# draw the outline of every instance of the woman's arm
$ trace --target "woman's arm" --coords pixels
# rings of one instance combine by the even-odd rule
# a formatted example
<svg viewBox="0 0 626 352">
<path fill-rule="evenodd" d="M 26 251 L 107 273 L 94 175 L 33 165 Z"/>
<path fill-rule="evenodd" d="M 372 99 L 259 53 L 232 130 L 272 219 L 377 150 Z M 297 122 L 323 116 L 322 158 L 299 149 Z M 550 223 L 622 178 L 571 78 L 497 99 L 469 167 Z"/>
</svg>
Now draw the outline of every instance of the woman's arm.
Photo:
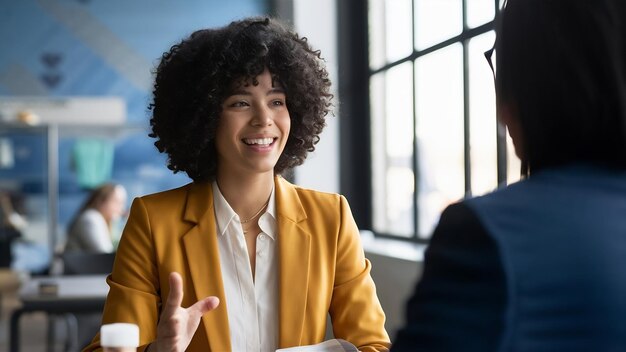
<svg viewBox="0 0 626 352">
<path fill-rule="evenodd" d="M 347 340 L 355 345 L 362 351 L 387 351 L 390 345 L 390 340 L 384 327 L 385 316 L 377 296 L 375 285 L 370 275 L 371 264 L 365 257 L 361 244 L 359 232 L 346 199 L 342 196 L 340 200 L 340 210 L 341 218 L 338 238 L 334 288 L 330 308 L 330 313 L 335 337 Z"/>
<path fill-rule="evenodd" d="M 110 289 L 103 312 L 103 324 L 122 322 L 136 323 L 139 327 L 141 347 L 137 351 L 142 351 L 149 347 L 150 351 L 185 351 L 199 325 L 201 316 L 218 306 L 219 300 L 215 297 L 204 298 L 187 308 L 180 307 L 184 296 L 182 277 L 175 272 L 165 276 L 169 282 L 169 296 L 163 301 L 159 272 L 159 263 L 156 257 L 154 240 L 148 212 L 140 197 L 133 202 L 128 221 L 121 239 L 112 273 L 107 279 Z M 98 334 L 84 351 L 92 351 L 101 347 Z"/>
</svg>

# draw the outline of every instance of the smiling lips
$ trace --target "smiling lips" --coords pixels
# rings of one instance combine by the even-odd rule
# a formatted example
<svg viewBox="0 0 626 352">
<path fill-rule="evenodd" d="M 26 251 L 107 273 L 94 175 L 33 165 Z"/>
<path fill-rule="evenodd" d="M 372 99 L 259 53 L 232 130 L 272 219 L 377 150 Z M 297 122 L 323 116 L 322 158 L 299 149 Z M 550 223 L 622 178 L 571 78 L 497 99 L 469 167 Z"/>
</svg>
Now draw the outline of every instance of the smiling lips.
<svg viewBox="0 0 626 352">
<path fill-rule="evenodd" d="M 265 138 L 245 138 L 242 140 L 245 144 L 250 146 L 267 147 L 271 145 L 274 141 L 277 138 L 272 138 L 269 137 Z"/>
</svg>

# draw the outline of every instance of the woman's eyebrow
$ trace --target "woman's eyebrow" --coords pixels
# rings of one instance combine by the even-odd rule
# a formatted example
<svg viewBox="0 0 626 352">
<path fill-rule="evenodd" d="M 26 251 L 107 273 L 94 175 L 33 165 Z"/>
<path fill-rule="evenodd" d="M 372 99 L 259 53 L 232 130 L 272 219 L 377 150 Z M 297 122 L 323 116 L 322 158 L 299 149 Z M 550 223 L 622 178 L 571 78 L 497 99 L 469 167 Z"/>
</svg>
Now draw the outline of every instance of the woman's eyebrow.
<svg viewBox="0 0 626 352">
<path fill-rule="evenodd" d="M 285 90 L 281 87 L 275 86 L 267 92 L 267 95 L 274 94 L 284 94 L 285 92 Z"/>
<path fill-rule="evenodd" d="M 234 90 L 227 95 L 229 96 L 242 95 L 248 96 L 253 94 L 249 91 L 245 89 L 241 88 Z M 283 88 L 281 87 L 272 87 L 271 89 L 267 91 L 266 95 L 279 94 L 284 94 L 285 92 Z"/>
<path fill-rule="evenodd" d="M 244 89 L 240 88 L 239 88 L 232 91 L 228 94 L 228 96 L 241 95 L 250 95 L 252 94 L 248 91 Z"/>
</svg>

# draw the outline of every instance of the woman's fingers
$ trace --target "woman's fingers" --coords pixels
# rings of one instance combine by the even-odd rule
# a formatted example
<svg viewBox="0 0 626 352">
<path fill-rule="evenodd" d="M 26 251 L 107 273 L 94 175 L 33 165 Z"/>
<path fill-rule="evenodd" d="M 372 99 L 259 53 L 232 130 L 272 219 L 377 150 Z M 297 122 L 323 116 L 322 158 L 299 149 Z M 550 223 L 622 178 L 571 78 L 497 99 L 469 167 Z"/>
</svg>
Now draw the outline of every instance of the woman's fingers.
<svg viewBox="0 0 626 352">
<path fill-rule="evenodd" d="M 169 294 L 167 300 L 165 304 L 164 313 L 165 315 L 170 316 L 179 308 L 181 307 L 184 292 L 183 291 L 183 286 L 182 277 L 176 272 L 171 272 L 168 279 L 170 288 Z"/>
<path fill-rule="evenodd" d="M 183 288 L 183 283 L 181 275 L 176 272 L 171 272 L 168 278 L 170 290 L 157 328 L 157 339 L 155 343 L 158 350 L 171 351 L 184 351 L 188 346 L 199 325 L 202 315 L 211 310 L 215 309 L 219 304 L 219 299 L 213 296 L 207 297 L 197 302 L 188 308 L 181 307 L 184 293 Z"/>
<path fill-rule="evenodd" d="M 220 303 L 218 298 L 214 296 L 210 296 L 198 301 L 193 305 L 188 308 L 189 314 L 197 315 L 201 316 L 207 312 L 212 310 L 216 308 Z"/>
<path fill-rule="evenodd" d="M 169 283 L 170 289 L 164 310 L 164 315 L 169 316 L 173 315 L 177 309 L 181 308 L 184 292 L 182 278 L 176 271 L 169 274 Z M 193 313 L 201 315 L 216 308 L 219 304 L 219 297 L 211 296 L 198 301 L 187 309 L 189 313 Z"/>
</svg>

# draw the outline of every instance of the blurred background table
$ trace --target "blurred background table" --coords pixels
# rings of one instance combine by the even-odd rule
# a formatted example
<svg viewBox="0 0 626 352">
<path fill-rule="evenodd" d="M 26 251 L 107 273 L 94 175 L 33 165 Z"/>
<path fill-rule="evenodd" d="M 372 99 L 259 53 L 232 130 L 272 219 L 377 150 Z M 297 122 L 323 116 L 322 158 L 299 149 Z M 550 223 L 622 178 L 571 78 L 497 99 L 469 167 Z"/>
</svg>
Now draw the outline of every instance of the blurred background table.
<svg viewBox="0 0 626 352">
<path fill-rule="evenodd" d="M 23 314 L 34 312 L 43 312 L 49 315 L 59 315 L 90 313 L 101 313 L 109 288 L 106 282 L 106 275 L 73 275 L 71 276 L 50 276 L 33 278 L 24 283 L 20 291 L 19 296 L 22 306 L 12 313 L 10 321 L 10 352 L 19 352 L 20 320 Z M 66 318 L 69 331 L 75 333 L 77 327 L 71 325 L 76 322 L 71 315 Z M 75 336 L 68 335 L 68 344 L 66 350 L 72 350 L 78 347 L 73 345 L 76 341 Z"/>
</svg>

